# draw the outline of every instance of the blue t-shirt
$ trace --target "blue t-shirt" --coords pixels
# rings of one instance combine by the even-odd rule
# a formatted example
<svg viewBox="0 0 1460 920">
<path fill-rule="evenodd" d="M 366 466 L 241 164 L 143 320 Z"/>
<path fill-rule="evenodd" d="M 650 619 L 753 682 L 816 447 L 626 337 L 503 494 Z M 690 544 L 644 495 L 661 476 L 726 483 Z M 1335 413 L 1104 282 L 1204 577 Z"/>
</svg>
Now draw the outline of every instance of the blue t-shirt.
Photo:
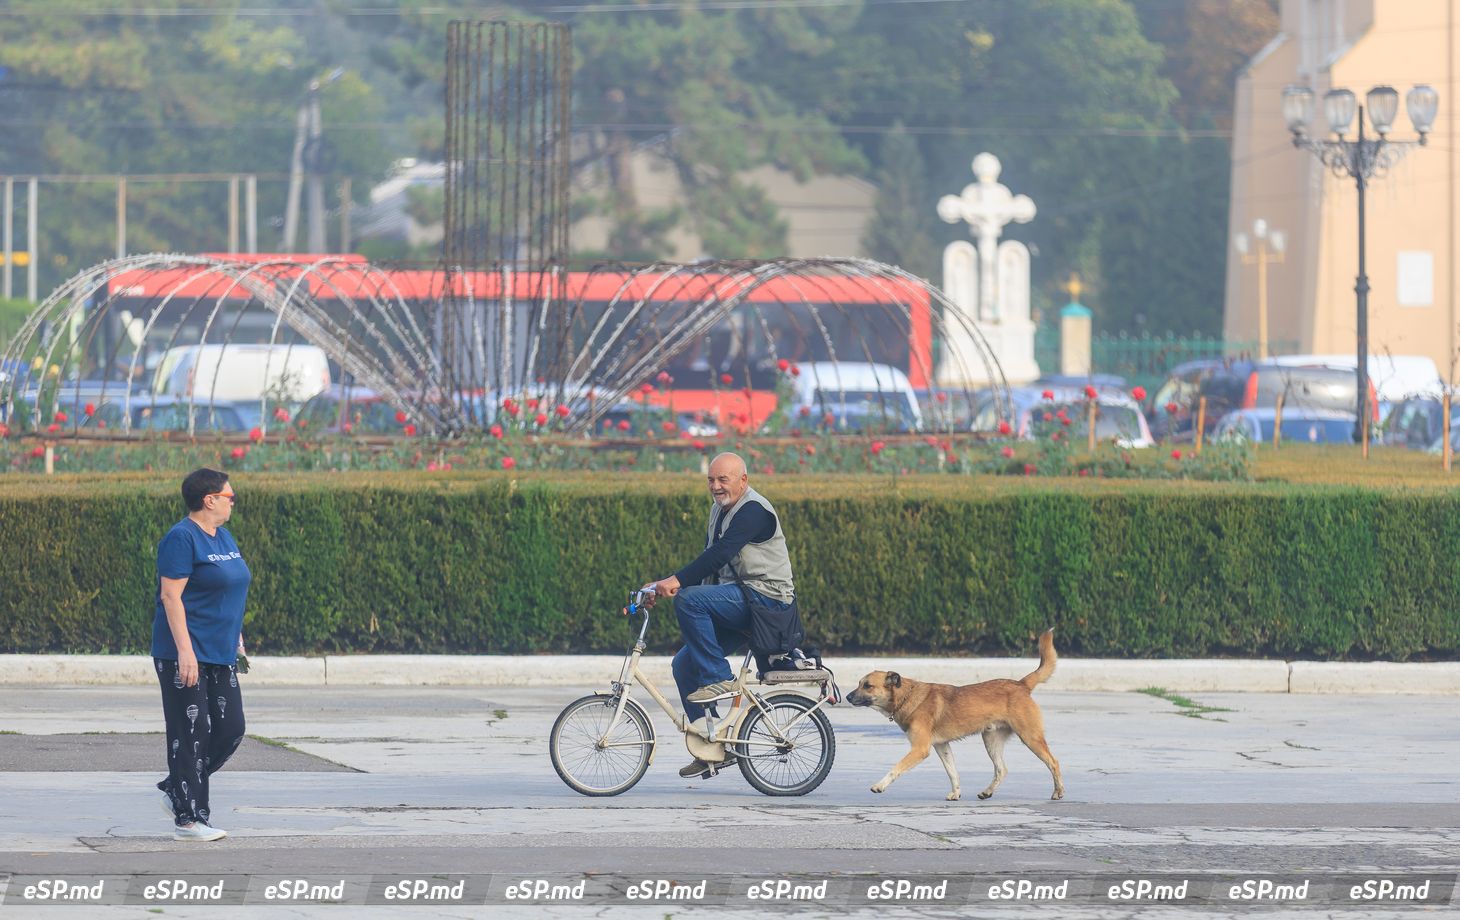
<svg viewBox="0 0 1460 920">
<path fill-rule="evenodd" d="M 190 518 L 184 518 L 165 534 L 158 547 L 157 570 L 159 578 L 188 578 L 182 594 L 187 626 L 197 660 L 201 663 L 231 665 L 235 663 L 251 574 L 228 530 L 220 526 L 212 537 Z M 179 656 L 161 599 L 159 579 L 154 622 L 151 654 L 156 658 L 176 660 Z"/>
</svg>

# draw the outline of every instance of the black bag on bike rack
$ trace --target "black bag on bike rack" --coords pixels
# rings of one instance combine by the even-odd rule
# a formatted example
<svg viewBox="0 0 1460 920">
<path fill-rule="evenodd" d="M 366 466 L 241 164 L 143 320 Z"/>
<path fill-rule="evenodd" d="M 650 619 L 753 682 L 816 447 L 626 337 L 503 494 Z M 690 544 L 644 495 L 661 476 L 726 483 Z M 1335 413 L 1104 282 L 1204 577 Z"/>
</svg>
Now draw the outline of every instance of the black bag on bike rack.
<svg viewBox="0 0 1460 920">
<path fill-rule="evenodd" d="M 805 631 L 797 605 L 794 600 L 785 609 L 777 609 L 766 604 L 759 595 L 748 587 L 732 564 L 730 568 L 747 603 L 751 619 L 750 646 L 760 672 L 782 669 L 793 670 L 799 668 L 791 656 L 805 641 Z"/>
</svg>

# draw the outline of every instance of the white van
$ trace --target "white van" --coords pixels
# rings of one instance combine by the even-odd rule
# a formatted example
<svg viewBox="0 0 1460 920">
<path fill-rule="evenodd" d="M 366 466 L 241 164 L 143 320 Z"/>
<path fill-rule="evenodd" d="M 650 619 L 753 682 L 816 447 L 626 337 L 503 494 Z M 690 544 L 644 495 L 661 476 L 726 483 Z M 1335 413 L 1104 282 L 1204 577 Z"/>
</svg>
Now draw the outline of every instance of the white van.
<svg viewBox="0 0 1460 920">
<path fill-rule="evenodd" d="M 165 353 L 154 375 L 153 389 L 155 393 L 208 401 L 260 400 L 267 397 L 287 402 L 302 402 L 329 389 L 331 378 L 327 356 L 318 346 L 295 344 L 235 344 L 174 347 Z"/>
<path fill-rule="evenodd" d="M 923 421 L 916 394 L 904 372 L 890 365 L 861 362 L 810 362 L 799 364 L 799 375 L 794 378 L 792 401 L 787 411 L 793 422 L 803 414 L 820 419 L 830 414 L 839 430 L 861 430 L 866 428 L 894 431 L 914 431 L 922 429 Z"/>
</svg>

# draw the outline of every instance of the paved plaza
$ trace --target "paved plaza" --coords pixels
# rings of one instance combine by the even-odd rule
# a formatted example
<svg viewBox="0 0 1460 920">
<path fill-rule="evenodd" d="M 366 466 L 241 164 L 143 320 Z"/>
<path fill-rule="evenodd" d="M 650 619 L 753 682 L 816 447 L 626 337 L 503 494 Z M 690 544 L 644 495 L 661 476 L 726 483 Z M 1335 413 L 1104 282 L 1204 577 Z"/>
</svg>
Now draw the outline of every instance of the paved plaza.
<svg viewBox="0 0 1460 920">
<path fill-rule="evenodd" d="M 767 909 L 745 898 L 756 881 L 829 882 L 822 903 L 797 903 L 807 917 L 874 911 L 912 917 L 1024 916 L 1049 907 L 1030 903 L 870 903 L 866 890 L 884 881 L 918 884 L 946 878 L 983 898 L 994 883 L 1071 884 L 1085 895 L 1060 906 L 1059 916 L 1122 917 L 1133 910 L 1092 892 L 1126 880 L 1177 881 L 1312 880 L 1313 891 L 1405 873 L 1450 878 L 1430 890 L 1429 903 L 1396 913 L 1456 915 L 1449 902 L 1460 860 L 1460 748 L 1452 696 L 1200 694 L 1201 713 L 1151 693 L 1039 691 L 1052 749 L 1063 765 L 1067 798 L 1053 803 L 1046 769 L 1016 741 L 1008 748 L 1009 777 L 992 800 L 975 799 L 991 770 L 977 739 L 954 745 L 966 798 L 946 803 L 947 777 L 932 757 L 878 797 L 867 790 L 907 748 L 899 731 L 877 712 L 840 705 L 831 710 L 838 744 L 835 768 L 822 787 L 805 798 L 776 799 L 757 794 L 734 769 L 710 780 L 682 781 L 683 744 L 662 714 L 654 715 L 660 746 L 646 779 L 621 797 L 594 800 L 572 793 L 555 775 L 545 749 L 551 723 L 564 704 L 592 688 L 249 688 L 245 697 L 251 738 L 213 784 L 214 819 L 231 837 L 214 845 L 174 843 L 152 787 L 163 757 L 157 691 L 143 687 L 46 688 L 0 687 L 0 872 L 22 877 L 192 876 L 347 880 L 351 887 L 394 877 L 445 876 L 497 888 L 527 878 L 567 885 L 585 880 L 601 893 L 594 909 L 564 905 L 411 908 L 406 916 L 761 916 Z M 323 916 L 400 915 L 401 907 L 17 906 L 11 890 L 0 910 L 4 916 Z M 602 893 L 641 880 L 708 881 L 708 907 L 682 903 L 629 904 Z M 1329 898 L 1322 913 L 1336 917 L 1385 916 L 1388 905 L 1344 906 Z M 1221 910 L 1153 904 L 1138 908 L 1142 918 Z M 1313 915 L 1314 907 L 1260 907 L 1263 916 Z"/>
</svg>

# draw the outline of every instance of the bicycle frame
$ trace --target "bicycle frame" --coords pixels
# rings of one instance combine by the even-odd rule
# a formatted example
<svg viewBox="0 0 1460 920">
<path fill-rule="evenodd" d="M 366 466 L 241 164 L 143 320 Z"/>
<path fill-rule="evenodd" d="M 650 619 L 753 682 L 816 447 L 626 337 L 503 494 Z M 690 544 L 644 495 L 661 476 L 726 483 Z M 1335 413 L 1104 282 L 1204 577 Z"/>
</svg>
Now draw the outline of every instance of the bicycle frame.
<svg viewBox="0 0 1460 920">
<path fill-rule="evenodd" d="M 824 686 L 817 702 L 782 728 L 767 717 L 766 724 L 779 741 L 740 740 L 736 738 L 741 723 L 753 707 L 770 716 L 761 696 L 746 685 L 746 679 L 751 672 L 752 653 L 747 652 L 736 679 L 737 687 L 741 692 L 735 696 L 730 713 L 718 722 L 706 712 L 706 728 L 703 734 L 694 728 L 692 722 L 668 700 L 638 664 L 646 647 L 645 639 L 650 619 L 649 609 L 640 605 L 643 592 L 636 592 L 634 602 L 628 607 L 630 614 L 637 612 L 644 617 L 640 632 L 634 644 L 625 657 L 618 679 L 612 682 L 612 691 L 617 700 L 614 718 L 608 723 L 610 727 L 620 722 L 629 699 L 629 691 L 635 682 L 644 688 L 683 735 L 696 734 L 708 743 L 739 746 L 758 745 L 772 748 L 792 743 L 783 730 L 788 730 L 827 704 L 828 697 Z M 654 744 L 654 738 L 638 742 L 607 742 L 607 731 L 598 743 L 603 747 L 640 746 L 645 743 Z M 748 698 L 752 706 L 743 706 L 741 701 Z"/>
</svg>

